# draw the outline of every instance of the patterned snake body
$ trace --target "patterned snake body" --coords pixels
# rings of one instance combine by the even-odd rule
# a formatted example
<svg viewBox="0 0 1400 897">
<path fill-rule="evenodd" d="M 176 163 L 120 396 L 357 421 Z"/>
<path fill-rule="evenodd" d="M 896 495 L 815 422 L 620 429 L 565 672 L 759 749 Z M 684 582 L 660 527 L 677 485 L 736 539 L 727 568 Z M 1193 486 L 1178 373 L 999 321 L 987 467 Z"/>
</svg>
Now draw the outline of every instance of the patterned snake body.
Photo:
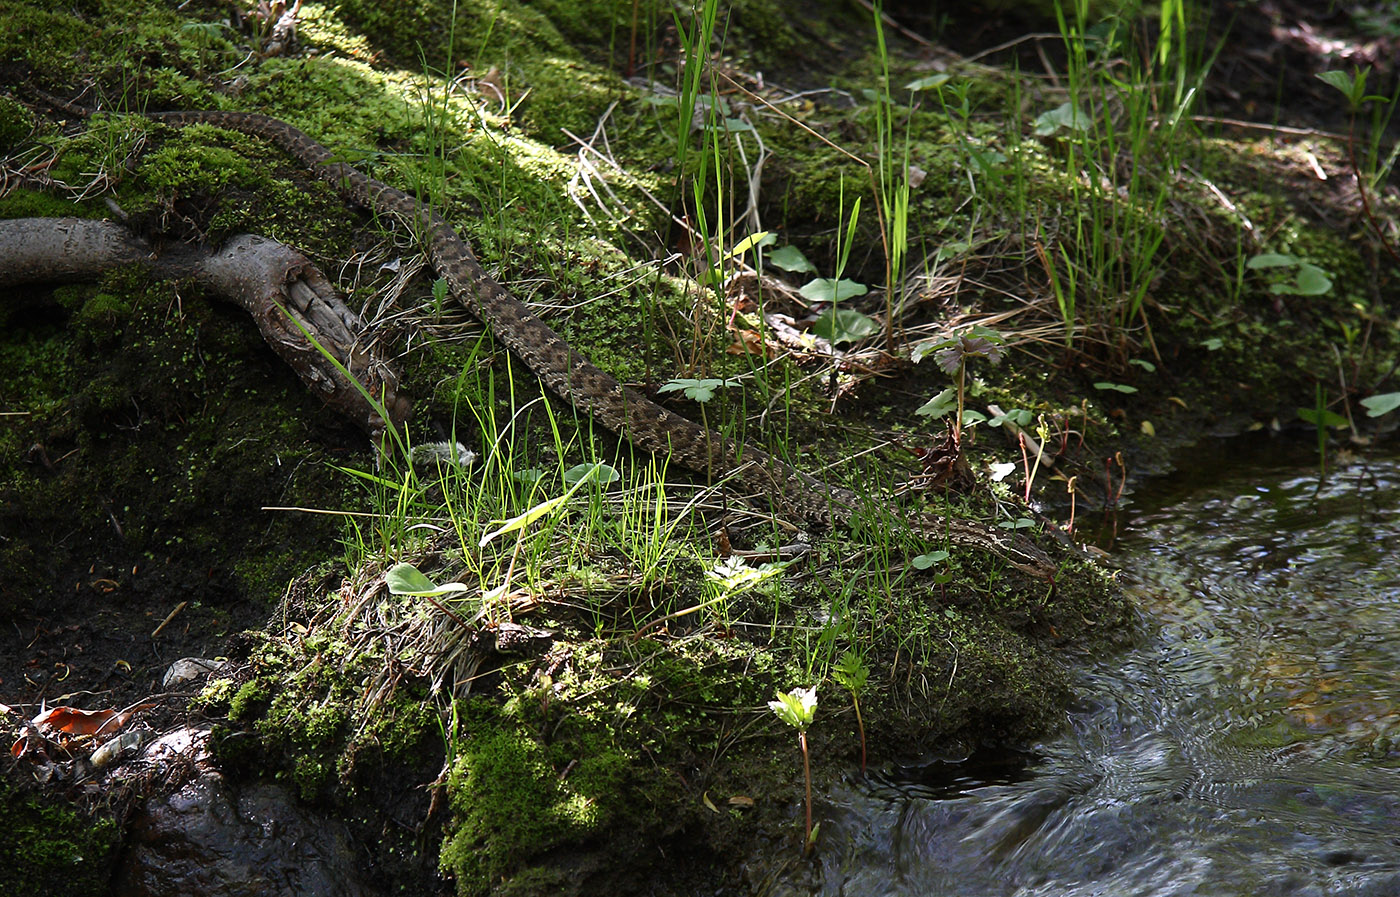
<svg viewBox="0 0 1400 897">
<path fill-rule="evenodd" d="M 496 338 L 525 363 L 547 388 L 644 450 L 669 456 L 689 469 L 732 484 L 810 522 L 846 522 L 863 501 L 854 491 L 825 485 L 778 458 L 725 437 L 668 410 L 594 366 L 483 269 L 470 246 L 441 215 L 409 194 L 372 178 L 345 163 L 305 133 L 278 119 L 255 113 L 207 111 L 145 113 L 149 119 L 175 125 L 206 124 L 241 132 L 276 144 L 351 201 L 377 214 L 391 214 L 405 221 L 425 238 L 427 257 L 456 298 L 489 327 Z M 1055 563 L 1024 537 L 971 521 L 920 515 L 913 524 L 954 545 L 994 552 L 1021 570 L 1046 578 L 1054 577 Z"/>
</svg>

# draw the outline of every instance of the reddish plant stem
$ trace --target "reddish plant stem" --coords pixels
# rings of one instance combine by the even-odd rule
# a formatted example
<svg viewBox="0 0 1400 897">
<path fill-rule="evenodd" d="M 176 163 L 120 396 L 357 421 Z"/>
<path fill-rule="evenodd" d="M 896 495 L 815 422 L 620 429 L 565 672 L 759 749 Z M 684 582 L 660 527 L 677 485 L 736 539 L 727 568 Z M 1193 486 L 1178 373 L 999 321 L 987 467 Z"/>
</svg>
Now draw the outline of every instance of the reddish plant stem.
<svg viewBox="0 0 1400 897">
<path fill-rule="evenodd" d="M 806 799 L 805 814 L 805 831 L 803 851 L 804 855 L 809 851 L 811 846 L 812 820 L 812 794 L 810 764 L 805 731 L 799 730 L 799 740 L 803 757 Z"/>
<path fill-rule="evenodd" d="M 1396 263 L 1400 265 L 1400 258 L 1376 220 L 1372 211 L 1365 182 L 1358 164 L 1355 147 L 1355 116 L 1353 114 L 1347 142 L 1349 159 L 1362 204 L 1364 214 L 1384 249 Z"/>
</svg>

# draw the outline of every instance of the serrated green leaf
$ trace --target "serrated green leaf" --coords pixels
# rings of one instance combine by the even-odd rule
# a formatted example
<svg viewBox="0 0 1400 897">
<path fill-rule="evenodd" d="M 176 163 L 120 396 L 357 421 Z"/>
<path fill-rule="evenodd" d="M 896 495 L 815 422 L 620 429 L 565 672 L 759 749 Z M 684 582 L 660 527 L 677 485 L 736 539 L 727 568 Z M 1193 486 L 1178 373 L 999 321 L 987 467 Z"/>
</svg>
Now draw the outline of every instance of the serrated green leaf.
<svg viewBox="0 0 1400 897">
<path fill-rule="evenodd" d="M 704 403 L 713 399 L 716 389 L 740 385 L 740 380 L 736 378 L 721 379 L 715 378 L 696 379 L 692 378 L 675 378 L 658 388 L 658 393 L 665 393 L 683 391 L 685 397 L 693 401 Z"/>
<path fill-rule="evenodd" d="M 947 342 L 930 338 L 919 342 L 914 345 L 911 351 L 911 360 L 916 364 L 920 362 L 929 354 Z"/>
<path fill-rule="evenodd" d="M 867 683 L 870 670 L 868 665 L 862 656 L 853 650 L 847 650 L 832 668 L 832 675 L 841 686 L 856 695 L 862 691 Z"/>
</svg>

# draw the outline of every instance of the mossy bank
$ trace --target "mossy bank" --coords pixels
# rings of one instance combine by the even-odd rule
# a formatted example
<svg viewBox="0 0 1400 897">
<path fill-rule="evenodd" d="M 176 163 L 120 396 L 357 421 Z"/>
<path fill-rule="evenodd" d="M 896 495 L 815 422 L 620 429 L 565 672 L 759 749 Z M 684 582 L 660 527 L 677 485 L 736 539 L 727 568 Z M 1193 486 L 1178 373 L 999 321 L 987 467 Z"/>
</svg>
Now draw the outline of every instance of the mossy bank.
<svg viewBox="0 0 1400 897">
<path fill-rule="evenodd" d="M 188 286 L 121 269 L 96 283 L 21 290 L 0 309 L 0 611 L 20 622 L 3 646 L 3 702 L 125 706 L 152 692 L 166 663 L 183 654 L 235 656 L 191 708 L 215 722 L 218 760 L 234 780 L 276 779 L 352 827 L 370 883 L 386 893 L 506 894 L 759 892 L 775 877 L 804 882 L 797 738 L 766 706 L 779 690 L 818 686 L 818 716 L 808 735 L 818 788 L 856 769 L 862 752 L 853 699 L 829 674 L 849 654 L 871 674 L 858 703 L 872 765 L 1025 743 L 1060 722 L 1075 659 L 1130 640 L 1135 614 L 1105 568 L 1065 544 L 1070 515 L 1112 511 L 1133 471 L 1162 467 L 1170 449 L 1215 428 L 1298 426 L 1297 407 L 1338 400 L 1337 365 L 1352 385 L 1379 381 L 1395 347 L 1387 270 L 1331 185 L 1293 180 L 1306 165 L 1344 166 L 1343 148 L 1319 138 L 1288 145 L 1224 129 L 1145 136 L 1134 182 L 1117 183 L 1120 149 L 1087 139 L 1063 93 L 1015 71 L 908 44 L 877 51 L 874 19 L 848 4 L 734 3 L 705 52 L 687 52 L 704 20 L 655 2 L 521 3 L 303 4 L 293 53 L 266 55 L 269 25 L 216 4 L 0 4 L 0 78 L 109 113 L 74 122 L 22 90 L 0 98 L 0 143 L 17 175 L 0 201 L 0 217 L 115 216 L 158 245 L 260 233 L 297 247 L 335 278 L 393 358 L 416 412 L 407 437 L 414 444 L 463 442 L 473 465 L 377 460 L 365 438 L 322 408 L 260 342 L 251 323 Z M 872 498 L 849 529 L 812 533 L 712 488 L 703 471 L 668 470 L 554 400 L 433 282 L 407 230 L 354 208 L 270 145 L 211 127 L 157 127 L 136 112 L 187 108 L 259 111 L 291 122 L 355 164 L 439 207 L 495 275 L 605 370 L 694 416 Z M 886 512 L 901 502 L 1035 536 L 1061 564 L 1053 582 L 900 525 Z M 65 823 L 19 837 L 30 890 L 78 850 Z M 82 846 L 98 894 L 122 827 L 107 821 Z M 899 287 L 887 290 L 898 203 L 907 250 Z M 5 786 L 2 800 L 32 815 L 68 809 Z M 856 284 L 829 309 L 816 278 Z M 1299 287 L 1302 264 L 1325 272 L 1326 291 Z M 427 586 L 405 589 L 399 563 L 411 564 Z M 1128 99 L 1103 100 L 1107 128 Z"/>
</svg>

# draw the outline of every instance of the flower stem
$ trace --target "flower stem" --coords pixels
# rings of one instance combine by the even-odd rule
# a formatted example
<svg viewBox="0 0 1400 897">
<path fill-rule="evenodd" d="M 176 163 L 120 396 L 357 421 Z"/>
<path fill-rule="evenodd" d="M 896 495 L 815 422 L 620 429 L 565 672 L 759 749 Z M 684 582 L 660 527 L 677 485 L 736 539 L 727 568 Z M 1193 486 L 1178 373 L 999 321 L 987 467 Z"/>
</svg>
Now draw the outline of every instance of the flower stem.
<svg viewBox="0 0 1400 897">
<path fill-rule="evenodd" d="M 803 757 L 806 798 L 805 817 L 805 831 L 803 852 L 804 856 L 811 848 L 812 819 L 812 795 L 811 778 L 809 757 L 805 735 L 805 731 L 799 730 L 799 740 Z"/>
</svg>

